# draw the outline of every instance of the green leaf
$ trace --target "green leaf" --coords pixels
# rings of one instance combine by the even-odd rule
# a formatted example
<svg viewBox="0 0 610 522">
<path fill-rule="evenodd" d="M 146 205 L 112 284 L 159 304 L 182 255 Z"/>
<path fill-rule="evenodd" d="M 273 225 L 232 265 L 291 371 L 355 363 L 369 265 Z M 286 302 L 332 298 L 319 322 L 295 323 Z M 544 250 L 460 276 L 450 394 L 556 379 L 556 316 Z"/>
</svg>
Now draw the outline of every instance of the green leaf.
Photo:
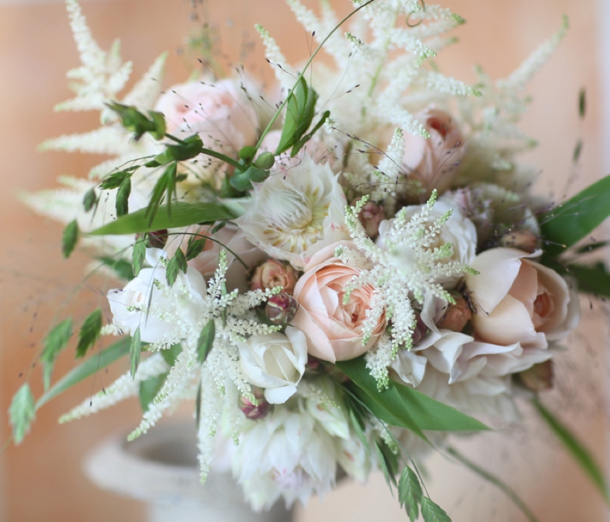
<svg viewBox="0 0 610 522">
<path fill-rule="evenodd" d="M 123 259 L 117 259 L 110 257 L 104 256 L 100 256 L 102 257 L 95 258 L 110 268 L 116 273 L 119 278 L 124 279 L 129 281 L 133 279 L 134 275 L 133 271 L 132 264 L 127 261 Z"/>
<path fill-rule="evenodd" d="M 146 237 L 141 237 L 136 240 L 133 248 L 132 261 L 132 268 L 133 276 L 137 277 L 144 263 L 146 256 Z"/>
<path fill-rule="evenodd" d="M 142 209 L 124 216 L 106 225 L 91 232 L 90 235 L 120 235 L 150 232 L 172 228 L 180 228 L 199 223 L 210 223 L 222 220 L 234 220 L 244 212 L 238 212 L 236 205 L 229 206 L 213 202 L 207 203 L 203 202 L 195 203 L 175 202 L 172 206 L 171 217 L 168 212 L 167 205 L 160 206 L 151 223 L 147 218 L 146 210 Z"/>
<path fill-rule="evenodd" d="M 131 191 L 131 179 L 127 177 L 120 186 L 117 192 L 116 197 L 115 205 L 118 218 L 119 217 L 128 214 L 128 201 Z"/>
<path fill-rule="evenodd" d="M 166 133 L 166 124 L 164 115 L 160 112 L 152 111 L 147 111 L 150 117 L 153 124 L 153 129 L 148 132 L 158 141 L 164 138 Z"/>
<path fill-rule="evenodd" d="M 596 264 L 588 266 L 587 265 L 573 264 L 568 265 L 565 273 L 572 275 L 577 281 L 579 291 L 594 294 L 599 296 L 610 297 L 610 275 L 604 263 L 600 262 Z"/>
<path fill-rule="evenodd" d="M 79 338 L 76 353 L 76 358 L 83 358 L 91 346 L 92 347 L 98 339 L 100 335 L 102 327 L 102 312 L 100 308 L 98 308 L 87 317 L 84 322 L 79 333 Z"/>
<path fill-rule="evenodd" d="M 154 219 L 156 214 L 160 207 L 162 199 L 166 192 L 170 192 L 169 196 L 171 196 L 171 190 L 170 186 L 172 178 L 172 173 L 175 178 L 176 168 L 176 164 L 172 163 L 158 179 L 153 189 L 149 203 L 144 212 L 148 225 L 151 225 Z M 171 197 L 168 197 L 168 201 L 166 205 L 168 215 L 171 216 L 171 202 L 170 204 Z"/>
<path fill-rule="evenodd" d="M 576 250 L 575 249 L 575 254 L 581 255 L 582 254 L 587 254 L 610 245 L 610 241 L 599 241 L 584 245 Z"/>
<path fill-rule="evenodd" d="M 396 458 L 383 442 L 376 442 L 375 445 L 378 462 L 387 484 L 391 491 L 392 486 L 397 486 L 396 477 L 395 478 L 396 472 L 393 465 L 396 460 Z M 389 457 L 391 454 L 394 458 L 394 461 Z"/>
<path fill-rule="evenodd" d="M 361 418 L 360 420 L 353 408 L 348 408 L 349 416 L 351 425 L 353 430 L 365 449 L 367 455 L 370 455 L 370 446 L 363 428 L 365 428 Z"/>
<path fill-rule="evenodd" d="M 294 145 L 291 151 L 291 157 L 295 157 L 303 146 L 308 142 L 324 123 L 327 120 L 331 113 L 327 109 L 323 114 L 318 123 L 314 127 L 311 132 L 301 138 L 299 142 Z"/>
<path fill-rule="evenodd" d="M 213 345 L 214 340 L 215 336 L 215 322 L 213 318 L 208 321 L 208 322 L 203 328 L 198 339 L 197 350 L 197 361 L 202 365 Z"/>
<path fill-rule="evenodd" d="M 468 459 L 455 449 L 451 447 L 446 448 L 448 454 L 452 456 L 472 471 L 491 484 L 495 486 L 503 492 L 517 506 L 530 522 L 538 522 L 536 518 L 530 509 L 512 489 L 500 479 L 496 476 L 487 471 Z"/>
<path fill-rule="evenodd" d="M 180 140 L 180 143 L 176 144 L 166 145 L 164 152 L 158 155 L 151 161 L 145 164 L 148 167 L 155 167 L 165 165 L 172 162 L 185 161 L 194 158 L 203 152 L 203 143 L 200 136 L 198 134 L 194 134 L 183 140 Z"/>
<path fill-rule="evenodd" d="M 65 228 L 63 232 L 62 239 L 62 249 L 64 257 L 68 258 L 74 249 L 78 240 L 79 236 L 79 228 L 76 219 L 68 224 Z"/>
<path fill-rule="evenodd" d="M 187 247 L 186 259 L 187 261 L 195 258 L 202 253 L 205 247 L 206 239 L 205 237 L 201 238 L 195 239 L 196 236 L 190 236 Z"/>
<path fill-rule="evenodd" d="M 579 114 L 580 118 L 584 118 L 586 110 L 586 93 L 585 88 L 581 88 L 581 89 L 579 93 Z"/>
<path fill-rule="evenodd" d="M 40 398 L 36 404 L 36 410 L 52 399 L 56 397 L 81 381 L 99 371 L 129 353 L 130 339 L 126 338 L 120 340 L 102 351 L 86 360 L 81 364 L 72 370 L 53 386 Z"/>
<path fill-rule="evenodd" d="M 175 254 L 169 261 L 167 265 L 166 272 L 166 278 L 167 282 L 170 287 L 174 284 L 180 271 L 186 272 L 188 267 L 185 255 L 184 254 L 181 249 L 177 249 Z"/>
<path fill-rule="evenodd" d="M 401 506 L 404 506 L 411 522 L 415 522 L 419 515 L 419 507 L 423 494 L 419 479 L 415 472 L 409 467 L 405 465 L 398 483 L 398 495 Z"/>
<path fill-rule="evenodd" d="M 100 184 L 100 188 L 104 190 L 109 190 L 118 188 L 125 180 L 130 178 L 135 171 L 140 167 L 137 166 L 134 166 L 112 173 L 108 175 L 102 180 Z"/>
<path fill-rule="evenodd" d="M 166 349 L 160 350 L 160 352 L 167 364 L 171 367 L 174 365 L 178 356 L 182 352 L 182 347 L 180 343 L 178 343 Z"/>
<path fill-rule="evenodd" d="M 535 398 L 532 402 L 538 412 L 547 425 L 580 466 L 600 492 L 608 505 L 610 505 L 610 490 L 601 468 L 587 449 L 566 426 Z"/>
<path fill-rule="evenodd" d="M 129 353 L 130 355 L 130 371 L 132 378 L 134 378 L 138 368 L 140 362 L 140 358 L 142 347 L 140 330 L 139 326 L 134 333 L 130 343 Z"/>
<path fill-rule="evenodd" d="M 421 510 L 422 516 L 425 522 L 451 522 L 450 518 L 444 510 L 430 499 L 427 497 L 423 497 L 421 503 Z"/>
<path fill-rule="evenodd" d="M 358 396 L 379 419 L 391 425 L 407 428 L 425 439 L 422 430 L 441 431 L 471 431 L 488 430 L 489 428 L 479 421 L 431 398 L 424 394 L 413 389 L 391 381 L 388 388 L 382 392 L 378 391 L 377 384 L 366 367 L 364 356 L 355 359 L 337 362 L 336 366 L 352 380 L 357 387 L 355 391 Z"/>
<path fill-rule="evenodd" d="M 66 319 L 53 328 L 46 338 L 40 360 L 43 365 L 43 375 L 44 389 L 47 390 L 49 388 L 52 371 L 56 360 L 59 354 L 67 345 L 72 334 L 72 319 Z"/>
<path fill-rule="evenodd" d="M 109 108 L 117 113 L 121 118 L 123 127 L 134 133 L 134 138 L 137 142 L 145 133 L 150 133 L 155 139 L 160 140 L 165 136 L 165 120 L 163 114 L 158 112 L 149 111 L 150 120 L 135 107 L 124 105 L 116 102 L 106 103 Z"/>
<path fill-rule="evenodd" d="M 96 192 L 94 188 L 92 188 L 86 192 L 83 198 L 83 205 L 85 212 L 89 212 L 97 203 L 98 200 Z"/>
<path fill-rule="evenodd" d="M 201 380 L 200 380 L 198 385 L 196 398 L 195 411 L 195 416 L 197 429 L 199 428 L 201 416 L 201 402 L 202 388 L 202 384 Z"/>
<path fill-rule="evenodd" d="M 542 235 L 545 245 L 545 255 L 552 256 L 557 256 L 574 244 L 588 235 L 610 215 L 610 174 L 591 185 L 564 203 L 552 210 L 542 215 L 540 219 Z"/>
<path fill-rule="evenodd" d="M 25 382 L 13 397 L 9 409 L 9 420 L 12 427 L 13 440 L 16 445 L 20 444 L 29 430 L 32 423 L 35 419 L 35 411 L 36 411 L 34 399 L 29 384 Z"/>
<path fill-rule="evenodd" d="M 168 372 L 155 376 L 140 382 L 139 387 L 139 397 L 141 408 L 143 413 L 147 411 L 150 405 L 158 394 L 162 387 L 168 375 Z"/>
</svg>

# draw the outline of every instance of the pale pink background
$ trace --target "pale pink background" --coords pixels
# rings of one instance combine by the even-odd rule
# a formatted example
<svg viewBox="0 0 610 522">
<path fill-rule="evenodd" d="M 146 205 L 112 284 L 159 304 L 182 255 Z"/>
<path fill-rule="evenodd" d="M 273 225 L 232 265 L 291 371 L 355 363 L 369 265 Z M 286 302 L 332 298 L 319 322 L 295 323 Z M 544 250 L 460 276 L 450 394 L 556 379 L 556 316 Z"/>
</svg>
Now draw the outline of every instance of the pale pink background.
<svg viewBox="0 0 610 522">
<path fill-rule="evenodd" d="M 60 226 L 31 214 L 15 198 L 16 191 L 51 188 L 60 174 L 84 175 L 97 158 L 55 153 L 35 153 L 35 147 L 47 137 L 95 128 L 95 114 L 52 113 L 51 106 L 70 97 L 64 72 L 78 64 L 63 5 L 57 1 L 0 3 L 0 131 L 2 268 L 0 274 L 0 434 L 3 440 L 10 434 L 4 414 L 30 363 L 52 318 L 73 313 L 79 322 L 100 299 L 95 285 L 84 289 L 77 300 L 58 311 L 78 281 L 86 259 L 82 254 L 63 262 L 59 248 Z M 445 70 L 458 78 L 472 80 L 471 64 L 480 64 L 496 78 L 510 73 L 535 46 L 559 27 L 563 12 L 570 16 L 571 30 L 556 56 L 531 84 L 534 101 L 523 127 L 540 141 L 540 148 L 530 156 L 543 173 L 538 192 L 560 198 L 564 195 L 574 143 L 581 136 L 585 143 L 579 176 L 569 194 L 605 173 L 602 169 L 601 118 L 603 103 L 599 71 L 603 64 L 597 37 L 602 27 L 594 0 L 449 0 L 445 2 L 469 22 L 456 31 L 462 44 L 446 52 L 440 61 Z M 59 427 L 57 417 L 109 380 L 123 368 L 83 384 L 40 411 L 32 433 L 19 448 L 11 447 L 0 456 L 0 522 L 142 521 L 143 509 L 139 503 L 97 490 L 82 475 L 80 462 L 84 454 L 111 432 L 137 424 L 140 407 L 134 401 L 83 421 Z M 506 434 L 490 434 L 459 445 L 478 462 L 494 469 L 526 499 L 542 522 L 598 522 L 606 516 L 599 497 L 582 474 L 540 425 L 527 421 L 528 429 Z M 176 50 L 193 24 L 189 22 L 190 2 L 183 0 L 104 0 L 82 3 L 94 34 L 105 49 L 116 36 L 123 40 L 123 58 L 133 60 L 136 79 L 163 50 L 171 51 L 166 85 L 184 80 L 189 72 Z M 565 378 L 562 394 L 553 394 L 549 399 L 600 460 L 605 460 L 607 423 L 603 404 L 607 327 L 598 302 L 591 309 L 585 300 L 586 337 L 576 337 L 560 370 Z M 256 52 L 249 52 L 248 65 L 258 75 L 267 70 L 252 24 L 259 21 L 276 37 L 289 59 L 304 58 L 308 52 L 307 35 L 293 20 L 282 0 L 208 0 L 210 22 L 219 26 L 225 53 L 236 59 L 244 41 L 256 41 Z M 429 462 L 429 494 L 459 522 L 524 521 L 523 517 L 502 495 L 460 466 L 435 455 Z M 315 499 L 299 517 L 300 522 L 331 520 L 335 522 L 402 521 L 407 519 L 378 475 L 364 489 L 357 485 L 343 485 L 321 502 Z M 584 124 L 577 119 L 577 97 L 580 86 L 587 86 L 588 114 Z M 66 371 L 74 364 L 68 353 L 58 362 L 56 375 Z M 33 370 L 34 393 L 40 394 L 38 369 Z M 333 0 L 333 4 L 346 8 L 347 1 Z"/>
</svg>

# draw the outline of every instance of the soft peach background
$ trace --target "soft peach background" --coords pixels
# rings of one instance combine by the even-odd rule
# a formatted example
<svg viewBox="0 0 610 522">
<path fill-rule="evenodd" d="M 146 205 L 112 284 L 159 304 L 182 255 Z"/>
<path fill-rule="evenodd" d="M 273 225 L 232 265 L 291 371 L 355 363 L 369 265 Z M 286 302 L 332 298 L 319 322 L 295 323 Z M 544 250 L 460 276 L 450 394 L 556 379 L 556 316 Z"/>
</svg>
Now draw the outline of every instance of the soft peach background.
<svg viewBox="0 0 610 522">
<path fill-rule="evenodd" d="M 98 282 L 84 287 L 77 299 L 68 302 L 86 260 L 82 254 L 64 262 L 60 255 L 60 226 L 33 215 L 14 198 L 17 191 L 51 188 L 60 174 L 84 175 L 99 158 L 53 153 L 35 153 L 35 147 L 47 137 L 95 128 L 95 114 L 52 113 L 51 106 L 70 97 L 64 72 L 78 64 L 62 2 L 18 2 L 0 3 L 0 118 L 1 148 L 0 233 L 2 237 L 0 287 L 0 434 L 3 440 L 10 434 L 4 413 L 39 347 L 39 342 L 53 318 L 74 314 L 77 324 L 100 299 Z M 447 51 L 440 61 L 445 70 L 457 77 L 472 81 L 471 65 L 477 62 L 496 78 L 510 73 L 540 41 L 558 29 L 563 12 L 570 16 L 571 28 L 558 53 L 530 85 L 534 101 L 523 127 L 540 141 L 540 148 L 530 156 L 544 173 L 537 187 L 540 193 L 560 198 L 601 176 L 601 94 L 598 75 L 602 62 L 597 36 L 602 27 L 594 0 L 448 0 L 444 3 L 469 21 L 456 32 L 462 44 Z M 79 464 L 83 456 L 109 433 L 136 425 L 140 409 L 134 401 L 71 425 L 57 426 L 57 417 L 116 375 L 122 368 L 98 376 L 40 410 L 32 433 L 20 447 L 9 447 L 0 457 L 0 522 L 142 521 L 144 512 L 140 503 L 99 491 L 84 478 Z M 542 522 L 602 521 L 607 516 L 599 497 L 583 475 L 540 425 L 528 419 L 524 428 L 475 438 L 458 445 L 478 462 L 492 468 L 518 490 Z M 163 50 L 171 51 L 166 85 L 184 80 L 189 71 L 177 50 L 187 32 L 196 26 L 189 20 L 190 0 L 110 0 L 82 3 L 93 32 L 104 49 L 117 37 L 122 38 L 124 59 L 133 60 L 136 79 Z M 600 461 L 605 457 L 606 410 L 603 403 L 605 379 L 606 318 L 599 303 L 584 301 L 585 327 L 572 339 L 570 352 L 560 361 L 561 393 L 552 393 L 548 400 L 588 444 Z M 255 51 L 248 50 L 247 67 L 257 75 L 267 70 L 252 24 L 259 21 L 276 37 L 289 59 L 301 59 L 309 52 L 307 33 L 295 23 L 282 0 L 207 0 L 208 19 L 219 28 L 224 52 L 237 61 L 246 43 L 255 42 Z M 500 493 L 464 469 L 437 455 L 428 462 L 430 495 L 458 522 L 523 521 L 523 517 Z M 315 499 L 299 517 L 299 521 L 329 520 L 350 522 L 407 520 L 378 475 L 366 487 L 343 485 L 321 502 Z M 579 174 L 572 186 L 566 189 L 573 146 L 580 136 L 585 142 Z M 577 94 L 582 85 L 588 89 L 588 115 L 583 124 L 577 118 Z M 74 363 L 67 353 L 57 364 L 56 375 L 66 372 Z M 35 393 L 40 394 L 38 369 L 31 374 Z M 345 8 L 347 1 L 332 1 Z"/>
</svg>

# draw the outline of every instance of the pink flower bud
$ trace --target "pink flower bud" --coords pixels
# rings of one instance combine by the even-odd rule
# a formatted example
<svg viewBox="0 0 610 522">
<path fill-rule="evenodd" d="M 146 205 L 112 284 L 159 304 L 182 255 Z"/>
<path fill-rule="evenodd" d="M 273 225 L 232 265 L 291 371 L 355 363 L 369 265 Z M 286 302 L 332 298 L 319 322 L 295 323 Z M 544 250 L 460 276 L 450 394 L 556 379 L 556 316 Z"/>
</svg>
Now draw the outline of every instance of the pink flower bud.
<svg viewBox="0 0 610 522">
<path fill-rule="evenodd" d="M 412 335 L 412 341 L 414 345 L 418 343 L 425 338 L 428 332 L 428 328 L 421 318 L 420 314 L 418 312 L 416 315 L 416 325 Z"/>
<path fill-rule="evenodd" d="M 450 330 L 456 332 L 462 332 L 467 323 L 472 317 L 472 312 L 465 298 L 459 298 L 455 304 L 449 306 L 437 326 L 442 329 Z"/>
<path fill-rule="evenodd" d="M 280 286 L 285 293 L 292 294 L 297 278 L 297 274 L 294 268 L 288 264 L 286 264 L 274 259 L 270 259 L 256 267 L 250 282 L 250 286 L 252 290 L 262 289 L 260 290 L 271 289 Z"/>
<path fill-rule="evenodd" d="M 530 253 L 532 253 L 538 249 L 539 245 L 539 240 L 532 232 L 523 230 L 521 231 L 509 232 L 502 236 L 500 240 L 500 246 L 505 247 L 518 249 Z"/>
<path fill-rule="evenodd" d="M 255 405 L 246 398 L 241 395 L 239 402 L 239 407 L 246 417 L 251 420 L 259 420 L 265 417 L 270 412 L 270 403 L 264 399 L 263 391 L 259 388 L 253 387 L 253 393 L 259 405 Z"/>
<path fill-rule="evenodd" d="M 281 292 L 280 294 L 273 296 L 268 300 L 265 311 L 270 322 L 277 325 L 284 324 L 288 324 L 294 317 L 298 311 L 299 303 L 294 297 L 285 292 Z"/>
<path fill-rule="evenodd" d="M 164 248 L 168 238 L 168 231 L 166 228 L 161 230 L 153 231 L 146 234 L 147 238 L 147 246 L 151 248 Z M 143 234 L 137 234 L 135 239 L 137 239 Z"/>
<path fill-rule="evenodd" d="M 537 364 L 526 370 L 517 374 L 521 384 L 530 390 L 536 392 L 551 389 L 553 386 L 553 376 L 554 378 L 553 364 L 551 360 L 547 360 L 547 361 Z"/>
<path fill-rule="evenodd" d="M 378 204 L 372 201 L 367 201 L 361 210 L 359 215 L 359 219 L 367 234 L 371 239 L 375 239 L 379 232 L 379 225 L 385 218 L 384 208 Z"/>
</svg>

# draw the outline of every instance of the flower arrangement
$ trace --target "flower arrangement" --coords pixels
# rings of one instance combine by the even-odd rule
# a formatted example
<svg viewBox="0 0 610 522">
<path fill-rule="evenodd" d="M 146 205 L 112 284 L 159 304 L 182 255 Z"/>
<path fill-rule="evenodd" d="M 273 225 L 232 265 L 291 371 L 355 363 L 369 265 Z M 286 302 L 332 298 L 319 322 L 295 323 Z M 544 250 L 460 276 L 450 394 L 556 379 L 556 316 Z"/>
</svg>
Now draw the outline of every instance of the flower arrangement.
<svg viewBox="0 0 610 522">
<path fill-rule="evenodd" d="M 254 509 L 267 509 L 282 497 L 288 505 L 331 490 L 341 468 L 349 477 L 363 481 L 372 469 L 382 469 L 411 520 L 449 520 L 449 516 L 423 492 L 417 461 L 433 447 L 443 448 L 449 433 L 483 431 L 495 419 L 518 422 L 516 395 L 531 397 L 544 417 L 557 423 L 535 396 L 552 385 L 552 358 L 560 343 L 579 322 L 578 290 L 590 291 L 610 277 L 604 267 L 583 265 L 565 254 L 607 217 L 608 177 L 559 206 L 539 202 L 527 191 L 533 174 L 516 156 L 533 143 L 515 125 L 527 104 L 524 85 L 551 55 L 566 32 L 566 24 L 507 79 L 495 83 L 482 72 L 476 87 L 442 75 L 434 66 L 433 57 L 452 41 L 445 34 L 464 21 L 447 9 L 415 0 L 358 0 L 347 19 L 339 20 L 326 5 L 320 19 L 295 0 L 288 2 L 301 23 L 321 44 L 300 72 L 288 64 L 269 32 L 257 25 L 277 80 L 277 89 L 265 91 L 245 73 L 222 79 L 204 75 L 161 92 L 162 56 L 128 95 L 118 98 L 131 72 L 114 47 L 108 54 L 95 43 L 76 0 L 66 0 L 82 66 L 70 72 L 77 96 L 59 106 L 65 110 L 99 110 L 102 126 L 91 133 L 60 137 L 44 144 L 48 149 L 103 153 L 112 157 L 92 170 L 88 180 L 70 179 L 66 189 L 28 196 L 29 205 L 66 223 L 62 248 L 67 258 L 79 242 L 96 258 L 91 270 L 111 273 L 121 284 L 106 294 L 113 321 L 104 325 L 102 308 L 90 312 L 78 331 L 76 357 L 84 357 L 107 337 L 122 336 L 51 386 L 53 364 L 73 333 L 71 318 L 52 327 L 40 354 L 46 393 L 36 401 L 27 382 L 16 393 L 9 413 L 16 444 L 24 438 L 39 407 L 80 380 L 125 356 L 131 371 L 60 418 L 64 423 L 139 395 L 143 418 L 129 438 L 139 437 L 184 399 L 194 401 L 202 482 L 212 468 L 217 437 L 234 440 L 233 473 Z M 334 65 L 307 69 L 322 48 L 334 59 Z"/>
</svg>

